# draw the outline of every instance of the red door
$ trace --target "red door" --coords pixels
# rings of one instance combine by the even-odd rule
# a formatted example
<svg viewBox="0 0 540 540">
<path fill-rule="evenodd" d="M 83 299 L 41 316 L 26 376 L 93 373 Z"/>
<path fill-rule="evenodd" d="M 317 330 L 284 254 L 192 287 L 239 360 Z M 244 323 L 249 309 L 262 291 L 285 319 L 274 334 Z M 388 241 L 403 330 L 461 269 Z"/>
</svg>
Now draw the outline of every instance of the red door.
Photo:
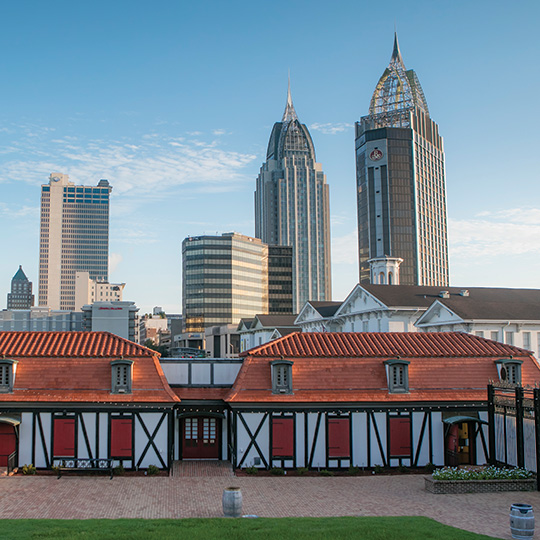
<svg viewBox="0 0 540 540">
<path fill-rule="evenodd" d="M 16 450 L 16 437 L 14 427 L 10 424 L 4 423 L 0 423 L 0 467 L 7 467 L 7 461 L 10 454 Z"/>
<path fill-rule="evenodd" d="M 209 417 L 195 417 L 191 418 L 184 418 L 182 426 L 182 459 L 220 459 L 219 447 L 221 423 L 220 419 Z"/>
</svg>

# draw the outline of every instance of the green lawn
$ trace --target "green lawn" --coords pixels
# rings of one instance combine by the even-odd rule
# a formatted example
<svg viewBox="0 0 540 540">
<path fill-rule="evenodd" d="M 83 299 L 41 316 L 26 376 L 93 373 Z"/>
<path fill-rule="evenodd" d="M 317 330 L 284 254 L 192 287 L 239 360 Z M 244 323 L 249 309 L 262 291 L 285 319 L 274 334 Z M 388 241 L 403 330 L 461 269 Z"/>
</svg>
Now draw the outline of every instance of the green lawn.
<svg viewBox="0 0 540 540">
<path fill-rule="evenodd" d="M 0 537 L 7 540 L 30 539 L 54 539 L 115 540 L 122 539 L 137 540 L 158 539 L 213 540 L 261 540 L 265 539 L 318 540 L 328 539 L 335 540 L 356 539 L 369 540 L 477 540 L 493 538 L 464 531 L 440 524 L 433 520 L 422 517 L 343 517 L 329 518 L 189 519 L 172 520 L 168 519 L 154 520 L 132 519 L 104 520 L 0 520 Z"/>
</svg>

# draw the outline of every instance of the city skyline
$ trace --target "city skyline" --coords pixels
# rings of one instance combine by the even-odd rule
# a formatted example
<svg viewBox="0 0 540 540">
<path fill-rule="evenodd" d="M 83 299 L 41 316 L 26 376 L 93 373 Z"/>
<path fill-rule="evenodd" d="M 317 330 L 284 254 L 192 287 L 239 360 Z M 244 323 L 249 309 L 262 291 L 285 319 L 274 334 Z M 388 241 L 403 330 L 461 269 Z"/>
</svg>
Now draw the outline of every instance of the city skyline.
<svg viewBox="0 0 540 540">
<path fill-rule="evenodd" d="M 39 188 L 53 171 L 65 172 L 75 184 L 93 184 L 106 177 L 116 189 L 111 196 L 111 282 L 125 282 L 124 299 L 135 301 L 143 314 L 156 304 L 173 313 L 181 310 L 181 241 L 184 237 L 233 231 L 254 235 L 253 186 L 276 114 L 282 108 L 289 67 L 296 110 L 310 130 L 331 189 L 333 299 L 342 300 L 358 280 L 353 124 L 367 113 L 367 103 L 387 58 L 396 19 L 402 52 L 422 82 L 434 118 L 443 128 L 446 154 L 451 285 L 536 287 L 540 266 L 540 188 L 537 181 L 539 137 L 535 129 L 540 113 L 519 100 L 535 91 L 540 76 L 530 70 L 537 53 L 534 24 L 540 9 L 534 2 L 519 11 L 485 2 L 440 6 L 421 1 L 405 7 L 394 1 L 376 18 L 370 9 L 348 1 L 331 7 L 315 2 L 307 18 L 300 6 L 279 3 L 260 26 L 261 9 L 239 1 L 223 7 L 213 2 L 211 18 L 203 6 L 179 7 L 164 1 L 150 12 L 143 3 L 131 2 L 128 22 L 121 4 L 108 7 L 101 1 L 88 10 L 65 4 L 46 8 L 33 1 L 31 10 L 6 5 L 1 41 L 5 48 L 1 119 L 0 226 L 9 231 L 1 243 L 7 255 L 0 263 L 0 294 L 6 299 L 14 269 L 21 264 L 31 282 L 38 283 Z M 286 5 L 288 18 L 296 19 L 296 31 L 279 41 L 274 36 Z M 305 39 L 318 26 L 328 38 L 318 41 Z M 359 23 L 369 17 L 370 24 L 358 34 Z M 358 54 L 365 42 L 373 45 L 367 54 Z M 158 277 L 158 287 L 147 288 L 148 280 Z M 52 37 L 51 28 L 61 28 L 60 37 Z M 493 77 L 501 69 L 506 76 Z"/>
</svg>

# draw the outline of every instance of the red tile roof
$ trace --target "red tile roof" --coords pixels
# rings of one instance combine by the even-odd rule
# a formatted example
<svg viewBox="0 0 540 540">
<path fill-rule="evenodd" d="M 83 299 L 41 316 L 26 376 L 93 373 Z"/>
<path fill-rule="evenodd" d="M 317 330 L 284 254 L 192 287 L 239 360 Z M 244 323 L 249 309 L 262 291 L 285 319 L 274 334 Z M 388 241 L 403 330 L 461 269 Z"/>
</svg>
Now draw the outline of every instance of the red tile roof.
<svg viewBox="0 0 540 540">
<path fill-rule="evenodd" d="M 147 348 L 108 332 L 7 332 L 0 332 L 0 356 L 4 356 L 14 358 L 31 356 L 36 357 L 114 357 L 153 356 L 156 352 Z"/>
<path fill-rule="evenodd" d="M 420 333 L 416 334 L 392 333 L 379 334 L 367 333 L 357 334 L 305 333 L 291 335 L 249 351 L 233 387 L 226 400 L 231 403 L 271 402 L 278 403 L 329 403 L 440 402 L 487 401 L 486 387 L 490 380 L 499 380 L 495 360 L 511 356 L 522 361 L 522 383 L 528 386 L 540 381 L 540 366 L 528 351 L 462 333 Z M 389 394 L 384 360 L 398 356 L 408 360 L 409 392 Z M 293 362 L 292 371 L 293 395 L 271 393 L 271 361 L 281 356 Z M 318 346 L 322 354 L 317 355 Z"/>
<path fill-rule="evenodd" d="M 0 402 L 34 402 L 121 403 L 174 403 L 180 400 L 170 388 L 160 365 L 157 353 L 153 351 L 107 332 L 0 332 L 0 356 L 17 360 L 13 392 L 0 394 Z M 132 393 L 128 394 L 111 394 L 111 361 L 122 357 L 133 361 Z"/>
<path fill-rule="evenodd" d="M 398 357 L 402 358 L 419 357 L 480 357 L 496 355 L 501 356 L 522 355 L 525 350 L 461 332 L 446 332 L 430 333 L 416 332 L 412 333 L 398 332 L 331 333 L 323 332 L 319 333 L 297 332 L 244 352 L 240 356 L 309 357 L 327 357 L 332 358 L 355 357 Z"/>
</svg>

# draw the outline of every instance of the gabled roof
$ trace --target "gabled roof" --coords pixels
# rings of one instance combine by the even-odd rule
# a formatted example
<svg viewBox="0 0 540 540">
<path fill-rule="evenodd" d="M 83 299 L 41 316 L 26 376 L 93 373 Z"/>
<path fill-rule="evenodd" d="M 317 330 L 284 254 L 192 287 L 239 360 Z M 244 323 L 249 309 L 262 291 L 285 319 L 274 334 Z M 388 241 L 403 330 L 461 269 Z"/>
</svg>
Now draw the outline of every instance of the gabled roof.
<svg viewBox="0 0 540 540">
<path fill-rule="evenodd" d="M 319 312 L 321 316 L 325 318 L 333 316 L 342 304 L 344 302 L 334 301 L 309 301 L 308 303 L 317 311 Z"/>
<path fill-rule="evenodd" d="M 161 404 L 173 404 L 179 400 L 168 384 L 158 360 L 158 353 L 107 332 L 0 332 L 0 357 L 17 360 L 13 392 L 0 393 L 0 403 L 31 403 L 37 402 L 133 404 L 138 403 Z M 132 392 L 128 394 L 111 394 L 112 371 L 111 361 L 122 358 L 132 360 Z"/>
<path fill-rule="evenodd" d="M 500 343 L 469 334 L 458 332 L 438 332 L 434 333 L 414 332 L 370 332 L 356 333 L 338 332 L 334 333 L 326 332 L 297 332 L 242 353 L 240 356 L 286 357 L 291 358 L 307 357 L 311 358 L 376 357 L 472 357 L 493 356 L 516 356 L 530 353 L 517 347 Z"/>
<path fill-rule="evenodd" d="M 0 336 L 0 357 L 4 356 L 13 358 L 24 357 L 76 357 L 80 358 L 89 357 L 122 357 L 149 356 L 156 355 L 155 351 L 108 332 L 17 332 L 1 331 Z"/>
<path fill-rule="evenodd" d="M 297 316 L 295 313 L 290 315 L 286 314 L 262 315 L 255 315 L 254 323 L 253 327 L 258 319 L 262 327 L 267 327 L 269 328 L 295 326 L 294 322 Z"/>
<path fill-rule="evenodd" d="M 540 290 L 536 289 L 491 288 L 477 287 L 442 287 L 399 285 L 382 285 L 360 284 L 365 290 L 380 300 L 389 307 L 411 307 L 428 308 L 437 300 L 449 308 L 465 320 L 540 320 Z M 442 298 L 440 293 L 447 290 L 450 298 Z M 463 296 L 462 291 L 468 291 L 468 295 Z"/>
<path fill-rule="evenodd" d="M 490 381 L 499 379 L 495 360 L 512 357 L 521 361 L 522 381 L 524 385 L 532 385 L 540 380 L 540 367 L 530 353 L 521 349 L 463 333 L 362 333 L 358 334 L 336 333 L 304 334 L 291 335 L 250 351 L 226 400 L 232 404 L 269 403 L 305 403 L 382 404 L 408 402 L 485 402 L 487 398 L 487 386 Z M 389 393 L 384 360 L 398 357 L 408 359 L 409 393 Z M 281 356 L 292 361 L 292 394 L 272 394 L 271 361 Z"/>
</svg>

